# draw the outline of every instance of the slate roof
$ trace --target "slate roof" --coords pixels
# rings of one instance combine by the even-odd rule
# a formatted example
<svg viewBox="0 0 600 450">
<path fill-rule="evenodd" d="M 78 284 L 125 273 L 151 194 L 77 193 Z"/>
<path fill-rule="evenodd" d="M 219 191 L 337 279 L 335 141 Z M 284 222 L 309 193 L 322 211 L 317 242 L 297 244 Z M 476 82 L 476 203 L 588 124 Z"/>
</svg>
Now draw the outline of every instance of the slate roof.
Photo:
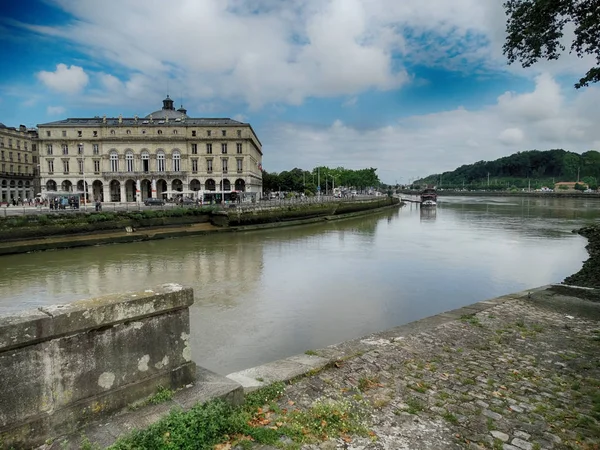
<svg viewBox="0 0 600 450">
<path fill-rule="evenodd" d="M 120 127 L 131 126 L 191 126 L 233 126 L 248 125 L 248 123 L 241 122 L 228 118 L 186 118 L 184 121 L 170 118 L 167 123 L 163 118 L 154 116 L 152 121 L 148 118 L 138 118 L 136 123 L 135 118 L 122 118 L 122 123 L 119 123 L 119 118 L 106 118 L 106 123 L 103 123 L 103 118 L 99 117 L 89 118 L 68 118 L 63 120 L 39 124 L 38 127 L 56 127 L 68 125 L 69 126 L 93 127 L 108 126 Z M 177 113 L 179 119 L 182 113 Z"/>
</svg>

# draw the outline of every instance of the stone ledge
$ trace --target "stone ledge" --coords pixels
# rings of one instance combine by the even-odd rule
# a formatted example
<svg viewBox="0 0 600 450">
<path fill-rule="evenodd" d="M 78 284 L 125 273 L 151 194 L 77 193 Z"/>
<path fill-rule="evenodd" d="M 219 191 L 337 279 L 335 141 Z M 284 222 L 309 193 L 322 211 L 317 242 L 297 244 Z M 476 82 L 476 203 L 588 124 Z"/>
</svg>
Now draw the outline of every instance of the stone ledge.
<svg viewBox="0 0 600 450">
<path fill-rule="evenodd" d="M 0 352 L 83 331 L 96 329 L 188 307 L 193 304 L 193 290 L 176 284 L 164 284 L 144 291 L 104 296 L 96 298 L 77 301 L 69 304 L 49 306 L 27 311 L 11 316 L 0 316 Z"/>
</svg>

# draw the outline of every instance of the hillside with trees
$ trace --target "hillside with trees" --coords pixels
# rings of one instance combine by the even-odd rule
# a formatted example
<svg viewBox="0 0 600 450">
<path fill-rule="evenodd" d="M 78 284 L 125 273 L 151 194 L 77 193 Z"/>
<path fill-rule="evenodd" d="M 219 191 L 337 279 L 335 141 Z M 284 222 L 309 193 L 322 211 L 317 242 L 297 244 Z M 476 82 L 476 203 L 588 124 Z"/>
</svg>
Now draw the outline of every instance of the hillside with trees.
<svg viewBox="0 0 600 450">
<path fill-rule="evenodd" d="M 323 167 L 317 167 L 310 171 L 303 170 L 299 168 L 295 168 L 289 171 L 283 171 L 279 173 L 263 171 L 263 192 L 270 192 L 282 191 L 287 192 L 303 192 L 309 195 L 315 195 L 320 181 L 321 192 L 331 192 L 334 187 L 340 187 L 353 188 L 359 190 L 363 190 L 372 187 L 380 187 L 380 181 L 375 168 L 367 168 L 358 170 L 346 169 L 342 167 L 334 168 Z"/>
<path fill-rule="evenodd" d="M 418 185 L 427 184 L 435 185 L 439 188 L 474 189 L 499 190 L 524 188 L 539 189 L 545 186 L 553 189 L 555 183 L 563 181 L 568 182 L 581 181 L 593 189 L 597 189 L 600 178 L 600 155 L 598 151 L 592 150 L 579 154 L 561 149 L 556 149 L 545 151 L 532 150 L 520 152 L 492 161 L 480 161 L 473 164 L 462 166 L 453 171 L 430 175 L 413 183 Z"/>
</svg>

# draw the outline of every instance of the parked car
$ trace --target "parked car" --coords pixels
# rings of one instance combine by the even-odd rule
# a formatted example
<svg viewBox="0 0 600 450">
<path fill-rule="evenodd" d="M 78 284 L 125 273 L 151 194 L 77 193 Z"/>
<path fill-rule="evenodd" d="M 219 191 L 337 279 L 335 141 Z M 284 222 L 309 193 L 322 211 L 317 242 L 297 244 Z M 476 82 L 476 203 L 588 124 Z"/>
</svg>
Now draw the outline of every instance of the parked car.
<svg viewBox="0 0 600 450">
<path fill-rule="evenodd" d="M 148 206 L 161 206 L 165 205 L 165 201 L 163 199 L 155 198 L 147 198 L 144 202 L 145 205 Z"/>
</svg>

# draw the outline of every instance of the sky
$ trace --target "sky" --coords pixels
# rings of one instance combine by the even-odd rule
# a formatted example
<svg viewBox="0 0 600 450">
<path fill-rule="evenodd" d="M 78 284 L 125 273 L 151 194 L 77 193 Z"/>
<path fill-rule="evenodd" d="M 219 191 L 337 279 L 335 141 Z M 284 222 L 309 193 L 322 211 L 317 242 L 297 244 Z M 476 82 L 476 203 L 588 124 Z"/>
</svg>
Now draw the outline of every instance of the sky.
<svg viewBox="0 0 600 450">
<path fill-rule="evenodd" d="M 0 121 L 8 126 L 29 126 L 74 117 L 146 115 L 160 108 L 167 93 L 193 117 L 227 117 L 251 123 L 263 145 L 263 168 L 270 172 L 324 166 L 356 169 L 375 167 L 382 181 L 394 185 L 482 160 L 491 160 L 523 150 L 561 148 L 579 153 L 600 147 L 600 85 L 576 90 L 573 85 L 594 63 L 593 58 L 579 58 L 566 52 L 558 61 L 541 62 L 525 70 L 518 64 L 508 65 L 503 52 L 506 18 L 499 0 L 177 0 L 0 0 Z M 567 49 L 572 31 L 568 30 L 564 37 Z"/>
</svg>

